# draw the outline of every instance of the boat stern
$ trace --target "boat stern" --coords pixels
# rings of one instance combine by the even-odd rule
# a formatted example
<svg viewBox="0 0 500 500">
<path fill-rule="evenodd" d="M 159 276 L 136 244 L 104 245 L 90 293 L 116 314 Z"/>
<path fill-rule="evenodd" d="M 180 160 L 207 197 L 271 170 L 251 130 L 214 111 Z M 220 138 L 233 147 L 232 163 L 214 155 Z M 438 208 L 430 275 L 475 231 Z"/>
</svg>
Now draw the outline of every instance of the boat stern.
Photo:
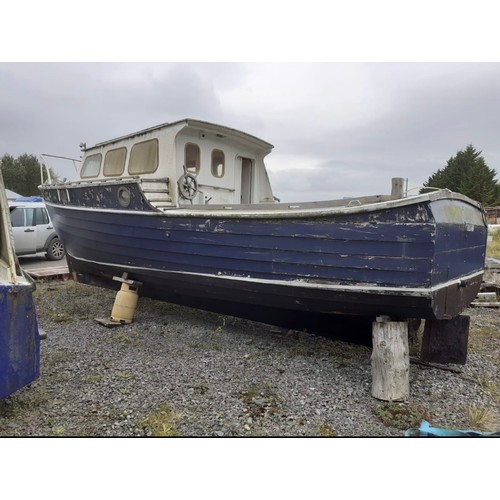
<svg viewBox="0 0 500 500">
<path fill-rule="evenodd" d="M 0 399 L 5 398 L 35 380 L 39 377 L 40 353 L 40 340 L 36 312 L 32 297 L 33 286 L 28 283 L 24 284 L 0 285 Z"/>
<path fill-rule="evenodd" d="M 33 298 L 34 282 L 21 269 L 14 251 L 9 209 L 2 178 L 0 170 L 0 399 L 4 399 L 16 391 L 34 381 L 39 377 L 40 354 L 40 339 L 36 311 Z"/>
<path fill-rule="evenodd" d="M 438 319 L 446 319 L 459 315 L 476 297 L 480 289 L 484 273 L 486 254 L 488 226 L 485 212 L 480 204 L 460 194 L 447 192 L 445 198 L 433 200 L 431 204 L 431 209 L 436 225 L 436 235 L 432 281 L 435 291 L 433 303 L 435 314 Z"/>
</svg>

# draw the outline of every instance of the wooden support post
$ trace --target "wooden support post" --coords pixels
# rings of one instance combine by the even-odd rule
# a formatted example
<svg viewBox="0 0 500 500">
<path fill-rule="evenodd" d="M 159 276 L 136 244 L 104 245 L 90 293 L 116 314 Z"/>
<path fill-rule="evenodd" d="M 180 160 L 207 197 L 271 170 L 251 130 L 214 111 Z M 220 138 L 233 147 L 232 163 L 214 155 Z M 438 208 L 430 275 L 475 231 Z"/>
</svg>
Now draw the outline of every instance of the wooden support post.
<svg viewBox="0 0 500 500">
<path fill-rule="evenodd" d="M 445 364 L 451 363 L 465 365 L 467 357 L 468 336 L 470 324 L 470 316 L 461 315 L 448 320 L 426 320 L 422 341 L 421 354 L 421 361 L 426 362 Z"/>
<path fill-rule="evenodd" d="M 372 396 L 378 399 L 386 401 L 396 401 L 407 400 L 409 396 L 409 367 L 410 363 L 408 341 L 408 322 L 393 322 L 387 316 L 380 316 L 372 325 L 372 331 L 373 349 L 371 358 L 372 366 Z"/>
</svg>

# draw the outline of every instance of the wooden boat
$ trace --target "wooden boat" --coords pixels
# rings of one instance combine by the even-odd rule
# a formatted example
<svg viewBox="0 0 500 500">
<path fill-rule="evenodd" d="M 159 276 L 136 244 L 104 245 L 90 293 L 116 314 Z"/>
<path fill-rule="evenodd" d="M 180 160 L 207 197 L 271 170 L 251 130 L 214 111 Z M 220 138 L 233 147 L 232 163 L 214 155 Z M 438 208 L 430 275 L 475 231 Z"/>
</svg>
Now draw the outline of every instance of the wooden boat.
<svg viewBox="0 0 500 500">
<path fill-rule="evenodd" d="M 9 207 L 3 183 L 3 179 L 0 170 L 0 399 L 3 399 L 37 379 L 39 375 L 40 351 L 40 340 L 36 312 L 33 299 L 34 282 L 22 272 L 14 251 L 10 221 Z"/>
<path fill-rule="evenodd" d="M 405 197 L 399 188 L 389 194 L 322 202 L 280 203 L 274 197 L 264 162 L 273 145 L 237 130 L 197 120 L 184 119 L 83 148 L 82 166 L 77 180 L 57 184 L 49 179 L 40 188 L 56 229 L 65 244 L 69 268 L 74 280 L 117 288 L 113 278 L 128 272 L 128 278 L 142 283 L 140 295 L 189 306 L 273 323 L 285 314 L 297 319 L 301 314 L 352 315 L 367 316 L 386 315 L 396 318 L 446 319 L 458 315 L 478 294 L 484 269 L 487 228 L 484 211 L 478 203 L 462 195 L 445 190 Z"/>
</svg>

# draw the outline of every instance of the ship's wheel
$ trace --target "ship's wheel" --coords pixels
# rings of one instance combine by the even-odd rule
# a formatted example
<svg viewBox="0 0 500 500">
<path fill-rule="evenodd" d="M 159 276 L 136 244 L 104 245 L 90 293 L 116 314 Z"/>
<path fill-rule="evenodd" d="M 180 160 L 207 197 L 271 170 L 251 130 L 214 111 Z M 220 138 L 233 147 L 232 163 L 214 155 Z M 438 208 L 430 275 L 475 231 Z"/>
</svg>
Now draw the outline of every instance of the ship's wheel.
<svg viewBox="0 0 500 500">
<path fill-rule="evenodd" d="M 180 195 L 184 198 L 188 200 L 193 200 L 193 199 L 198 191 L 198 185 L 195 176 L 189 173 L 184 173 L 178 180 L 178 184 Z"/>
</svg>

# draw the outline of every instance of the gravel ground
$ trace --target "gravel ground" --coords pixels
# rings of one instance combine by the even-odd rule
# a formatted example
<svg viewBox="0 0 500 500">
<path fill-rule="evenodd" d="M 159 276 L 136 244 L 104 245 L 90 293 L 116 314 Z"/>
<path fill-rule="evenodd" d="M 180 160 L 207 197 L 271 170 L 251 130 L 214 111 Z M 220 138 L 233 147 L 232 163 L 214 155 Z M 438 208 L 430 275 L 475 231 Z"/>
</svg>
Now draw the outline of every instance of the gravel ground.
<svg viewBox="0 0 500 500">
<path fill-rule="evenodd" d="M 140 298 L 133 324 L 110 329 L 99 324 L 94 319 L 109 317 L 116 292 L 65 281 L 38 282 L 35 294 L 40 326 L 48 335 L 41 343 L 41 372 L 38 380 L 0 402 L 0 436 L 371 436 L 403 436 L 406 428 L 418 426 L 423 417 L 438 427 L 499 431 L 498 402 L 500 343 L 500 309 L 472 308 L 465 313 L 471 316 L 468 360 L 460 373 L 410 364 L 410 399 L 404 403 L 385 403 L 371 397 L 371 348 L 328 338 Z M 415 344 L 411 354 L 419 353 Z"/>
</svg>

